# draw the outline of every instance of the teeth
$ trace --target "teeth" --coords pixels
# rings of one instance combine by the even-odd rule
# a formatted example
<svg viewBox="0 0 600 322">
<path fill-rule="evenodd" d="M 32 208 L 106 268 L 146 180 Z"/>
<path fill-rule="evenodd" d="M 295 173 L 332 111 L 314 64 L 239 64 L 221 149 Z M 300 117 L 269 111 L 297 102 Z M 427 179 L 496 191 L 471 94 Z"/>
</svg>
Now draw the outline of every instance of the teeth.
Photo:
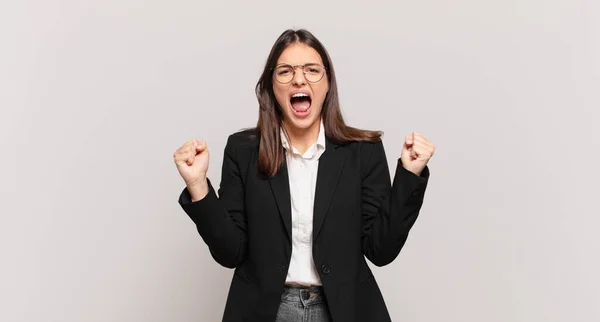
<svg viewBox="0 0 600 322">
<path fill-rule="evenodd" d="M 308 97 L 308 95 L 304 93 L 297 93 L 292 96 L 293 97 Z"/>
</svg>

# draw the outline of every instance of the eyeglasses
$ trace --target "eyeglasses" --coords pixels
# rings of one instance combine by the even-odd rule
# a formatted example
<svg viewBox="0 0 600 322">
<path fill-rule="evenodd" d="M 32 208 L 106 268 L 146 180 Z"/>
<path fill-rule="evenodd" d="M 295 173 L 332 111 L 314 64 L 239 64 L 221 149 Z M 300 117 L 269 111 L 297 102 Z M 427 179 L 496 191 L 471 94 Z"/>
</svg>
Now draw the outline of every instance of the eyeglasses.
<svg viewBox="0 0 600 322">
<path fill-rule="evenodd" d="M 287 64 L 282 64 L 277 66 L 274 70 L 274 74 L 275 78 L 279 83 L 286 84 L 292 81 L 295 75 L 295 69 L 301 67 L 305 78 L 308 82 L 315 83 L 320 81 L 323 77 L 325 73 L 325 67 L 319 64 L 313 63 L 308 63 L 310 64 L 292 66 Z"/>
</svg>

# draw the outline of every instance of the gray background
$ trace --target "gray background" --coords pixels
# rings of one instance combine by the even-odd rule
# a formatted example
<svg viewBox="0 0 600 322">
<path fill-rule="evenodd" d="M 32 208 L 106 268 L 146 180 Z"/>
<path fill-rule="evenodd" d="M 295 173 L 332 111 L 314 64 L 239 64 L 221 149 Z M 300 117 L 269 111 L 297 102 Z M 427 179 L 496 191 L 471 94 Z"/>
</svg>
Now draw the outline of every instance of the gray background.
<svg viewBox="0 0 600 322">
<path fill-rule="evenodd" d="M 348 124 L 383 131 L 389 164 L 394 167 L 405 135 L 418 130 L 438 146 L 431 164 L 432 176 L 422 213 L 401 255 L 392 265 L 374 270 L 395 321 L 600 321 L 600 252 L 598 190 L 600 79 L 600 3 L 595 0 L 439 0 L 361 4 L 346 1 L 260 2 L 102 0 L 27 1 L 3 0 L 0 5 L 0 196 L 0 320 L 50 322 L 219 321 L 232 272 L 214 263 L 193 225 L 176 203 L 183 184 L 172 161 L 172 152 L 193 136 L 207 140 L 212 151 L 209 175 L 218 185 L 224 144 L 229 133 L 255 124 L 258 111 L 253 89 L 270 47 L 285 28 L 308 28 L 327 45 L 337 70 L 342 107 Z"/>
</svg>

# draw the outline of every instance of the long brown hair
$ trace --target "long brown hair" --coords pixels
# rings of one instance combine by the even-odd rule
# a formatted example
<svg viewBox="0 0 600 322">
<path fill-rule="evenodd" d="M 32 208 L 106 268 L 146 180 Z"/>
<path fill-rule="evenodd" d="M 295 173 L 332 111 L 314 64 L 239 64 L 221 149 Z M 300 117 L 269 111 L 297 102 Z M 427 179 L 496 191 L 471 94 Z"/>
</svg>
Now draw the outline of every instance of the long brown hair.
<svg viewBox="0 0 600 322">
<path fill-rule="evenodd" d="M 260 137 L 258 161 L 259 172 L 266 177 L 272 177 L 278 172 L 285 160 L 285 152 L 282 146 L 280 134 L 283 118 L 283 114 L 273 92 L 273 71 L 279 57 L 288 46 L 294 43 L 301 43 L 309 46 L 317 51 L 324 63 L 329 81 L 329 90 L 324 101 L 321 112 L 326 138 L 335 144 L 342 144 L 354 141 L 364 141 L 375 142 L 380 140 L 382 135 L 381 131 L 362 130 L 348 126 L 344 122 L 340 108 L 335 72 L 329 55 L 322 43 L 311 33 L 304 29 L 295 30 L 289 29 L 281 34 L 274 44 L 267 59 L 263 72 L 256 86 L 255 90 L 259 104 L 259 115 L 257 126 Z"/>
</svg>

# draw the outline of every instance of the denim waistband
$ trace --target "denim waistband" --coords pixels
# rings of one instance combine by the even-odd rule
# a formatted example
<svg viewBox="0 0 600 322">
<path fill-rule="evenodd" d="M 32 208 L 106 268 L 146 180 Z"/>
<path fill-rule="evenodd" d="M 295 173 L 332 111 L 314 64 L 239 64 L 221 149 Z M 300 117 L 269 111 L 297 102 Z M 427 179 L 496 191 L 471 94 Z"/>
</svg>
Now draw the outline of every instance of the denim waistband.
<svg viewBox="0 0 600 322">
<path fill-rule="evenodd" d="M 299 303 L 300 302 L 305 305 L 318 304 L 326 302 L 324 291 L 322 286 L 298 287 L 289 286 L 285 286 L 281 298 L 282 301 L 295 302 Z"/>
</svg>

